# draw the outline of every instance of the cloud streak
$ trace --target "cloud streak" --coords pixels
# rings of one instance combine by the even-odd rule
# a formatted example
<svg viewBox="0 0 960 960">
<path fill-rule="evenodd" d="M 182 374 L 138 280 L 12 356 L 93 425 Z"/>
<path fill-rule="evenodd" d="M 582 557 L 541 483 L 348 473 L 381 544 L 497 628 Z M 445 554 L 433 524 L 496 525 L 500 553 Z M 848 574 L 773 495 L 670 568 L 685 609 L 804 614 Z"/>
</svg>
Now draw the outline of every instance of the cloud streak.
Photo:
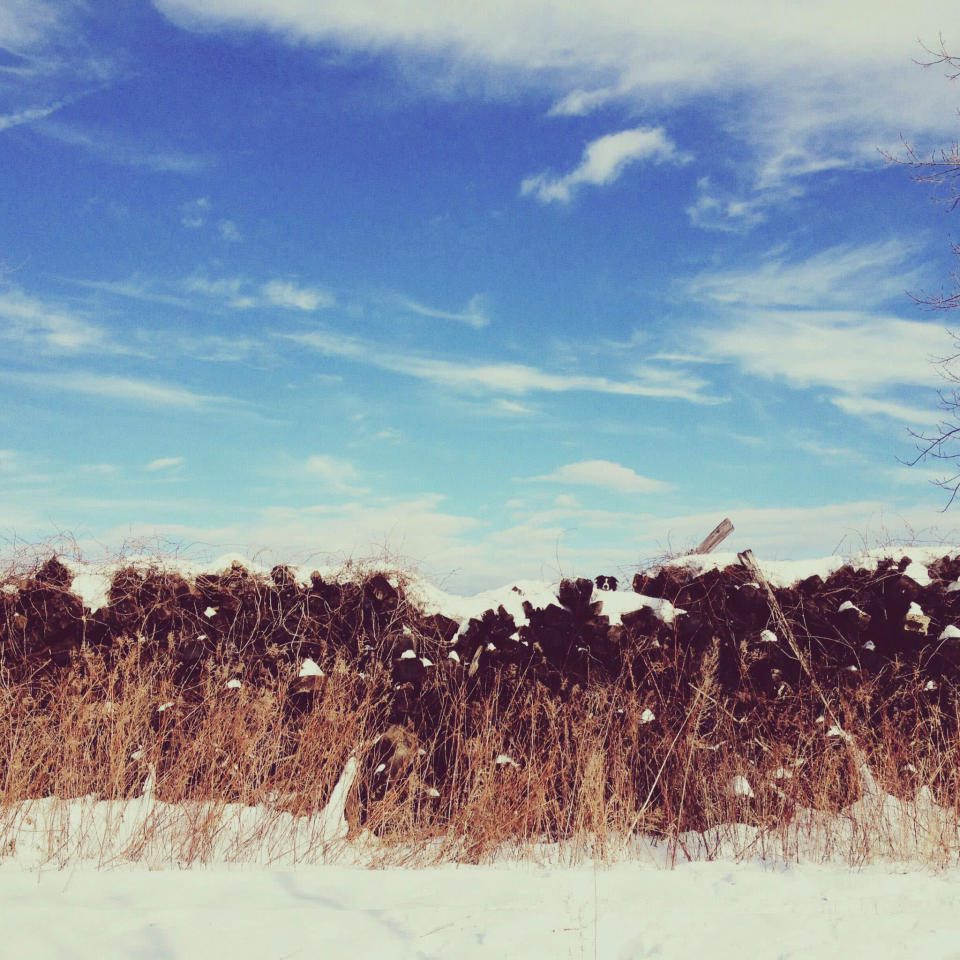
<svg viewBox="0 0 960 960">
<path fill-rule="evenodd" d="M 10 128 L 40 120 L 56 112 L 76 99 L 75 97 L 58 101 L 50 105 L 41 107 L 25 108 L 18 111 L 0 116 L 0 132 Z"/>
<path fill-rule="evenodd" d="M 179 385 L 124 376 L 81 372 L 57 373 L 0 373 L 1 379 L 35 389 L 67 392 L 142 406 L 179 409 L 191 411 L 207 410 L 215 406 L 231 405 L 235 407 L 240 402 L 228 397 L 201 394 Z"/>
<path fill-rule="evenodd" d="M 562 176 L 541 173 L 525 179 L 521 186 L 521 195 L 533 195 L 542 203 L 558 202 L 567 204 L 578 189 L 584 186 L 606 186 L 617 180 L 628 166 L 643 161 L 656 163 L 669 162 L 680 164 L 690 161 L 689 155 L 680 153 L 662 128 L 638 127 L 596 138 L 585 147 L 580 163 L 574 170 Z"/>
<path fill-rule="evenodd" d="M 390 350 L 370 341 L 316 328 L 310 332 L 277 334 L 281 338 L 310 347 L 326 355 L 341 357 L 426 381 L 454 391 L 501 393 L 517 397 L 536 392 L 557 393 L 580 391 L 627 396 L 684 400 L 704 404 L 719 402 L 718 398 L 702 393 L 689 382 L 678 378 L 676 383 L 658 377 L 639 376 L 631 380 L 617 380 L 601 376 L 548 372 L 527 364 L 467 362 L 432 358 L 419 354 Z"/>
<path fill-rule="evenodd" d="M 333 294 L 323 288 L 299 286 L 291 281 L 274 280 L 262 285 L 261 292 L 266 301 L 276 306 L 305 311 L 309 312 L 334 306 L 337 301 Z"/>
<path fill-rule="evenodd" d="M 45 121 L 34 128 L 44 136 L 62 144 L 79 148 L 104 161 L 115 165 L 144 168 L 159 173 L 190 175 L 208 170 L 215 165 L 213 156 L 178 151 L 135 142 L 99 131 L 95 133 L 52 121 Z"/>
<path fill-rule="evenodd" d="M 669 489 L 671 485 L 636 473 L 633 469 L 609 460 L 595 459 L 581 461 L 564 465 L 548 474 L 527 478 L 527 482 L 556 483 L 567 485 L 582 485 L 599 487 L 621 493 L 647 493 L 660 492 Z"/>
<path fill-rule="evenodd" d="M 56 353 L 111 353 L 124 352 L 104 327 L 53 304 L 27 295 L 18 290 L 0 291 L 0 339 L 15 342 L 25 349 L 41 349 Z"/>
<path fill-rule="evenodd" d="M 368 492 L 367 488 L 358 483 L 358 473 L 355 467 L 351 462 L 341 458 L 323 454 L 316 454 L 308 457 L 303 466 L 303 471 L 308 478 L 316 481 L 325 488 L 335 492 L 353 495 L 359 495 Z"/>
<path fill-rule="evenodd" d="M 184 463 L 184 458 L 180 456 L 175 457 L 164 457 L 155 459 L 149 462 L 143 469 L 149 472 L 167 471 L 180 466 Z"/>
<path fill-rule="evenodd" d="M 478 329 L 485 327 L 489 324 L 489 319 L 484 308 L 483 297 L 478 294 L 471 298 L 462 311 L 456 312 L 445 311 L 428 306 L 409 299 L 402 299 L 400 302 L 403 309 L 420 316 L 457 322 Z"/>
<path fill-rule="evenodd" d="M 856 247 L 836 247 L 793 263 L 775 257 L 753 270 L 714 271 L 696 276 L 687 287 L 688 296 L 716 312 L 717 322 L 702 326 L 695 335 L 705 357 L 735 362 L 743 372 L 764 379 L 786 383 L 798 389 L 825 387 L 833 404 L 846 413 L 865 418 L 880 416 L 915 423 L 930 423 L 933 412 L 894 394 L 900 388 L 921 387 L 930 390 L 937 378 L 932 361 L 950 353 L 951 341 L 942 324 L 903 319 L 881 309 L 884 304 L 912 283 L 915 274 L 901 266 L 909 249 L 897 240 Z"/>
</svg>

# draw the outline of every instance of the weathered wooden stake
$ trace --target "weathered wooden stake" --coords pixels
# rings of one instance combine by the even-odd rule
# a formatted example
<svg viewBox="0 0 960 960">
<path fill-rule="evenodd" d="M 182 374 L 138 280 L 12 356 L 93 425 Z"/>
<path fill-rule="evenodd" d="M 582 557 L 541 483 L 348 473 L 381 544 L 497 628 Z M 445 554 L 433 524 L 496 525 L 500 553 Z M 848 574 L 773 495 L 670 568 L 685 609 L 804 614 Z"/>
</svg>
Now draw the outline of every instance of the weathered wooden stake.
<svg viewBox="0 0 960 960">
<path fill-rule="evenodd" d="M 729 518 L 724 518 L 707 536 L 693 552 L 696 554 L 706 554 L 710 552 L 724 540 L 735 528 Z"/>
</svg>

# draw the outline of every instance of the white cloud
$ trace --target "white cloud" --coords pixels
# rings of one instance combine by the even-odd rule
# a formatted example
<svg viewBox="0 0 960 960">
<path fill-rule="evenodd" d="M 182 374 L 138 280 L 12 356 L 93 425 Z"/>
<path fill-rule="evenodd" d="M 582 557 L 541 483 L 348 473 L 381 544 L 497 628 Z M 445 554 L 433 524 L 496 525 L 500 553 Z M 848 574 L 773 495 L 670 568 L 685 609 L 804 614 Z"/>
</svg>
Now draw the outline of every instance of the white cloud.
<svg viewBox="0 0 960 960">
<path fill-rule="evenodd" d="M 863 417 L 881 416 L 903 421 L 918 429 L 926 425 L 933 426 L 943 415 L 928 407 L 925 408 L 891 399 L 879 399 L 874 397 L 841 395 L 831 398 L 831 402 L 846 412 Z"/>
<path fill-rule="evenodd" d="M 132 299 L 159 303 L 179 307 L 190 307 L 190 301 L 182 296 L 176 296 L 156 289 L 153 284 L 138 276 L 134 276 L 124 281 L 93 281 L 70 278 L 69 282 L 78 286 L 96 291 L 100 291 Z"/>
<path fill-rule="evenodd" d="M 233 220 L 223 219 L 218 222 L 218 230 L 222 239 L 231 242 L 238 242 L 242 241 L 243 237 L 239 229 Z"/>
<path fill-rule="evenodd" d="M 916 38 L 935 44 L 942 30 L 948 47 L 958 48 L 954 6 L 947 0 L 933 0 L 920 4 L 885 4 L 881 17 L 873 0 L 817 0 L 772 8 L 765 0 L 742 0 L 705 6 L 698 0 L 678 0 L 668 6 L 607 0 L 500 0 L 468 7 L 439 0 L 407 0 L 401 3 L 309 3 L 304 0 L 154 0 L 163 13 L 189 26 L 270 29 L 292 43 L 305 41 L 354 51 L 394 53 L 406 66 L 421 57 L 422 70 L 410 66 L 404 74 L 446 93 L 464 90 L 464 76 L 477 75 L 476 91 L 514 97 L 523 89 L 555 96 L 554 115 L 580 115 L 616 99 L 647 112 L 700 101 L 752 152 L 757 184 L 764 187 L 817 170 L 877 163 L 876 144 L 896 146 L 901 132 L 911 139 L 933 134 L 932 144 L 952 135 L 954 91 L 931 71 L 920 71 L 911 60 L 921 55 Z M 448 63 L 449 82 L 438 78 Z"/>
<path fill-rule="evenodd" d="M 501 414 L 511 416 L 527 416 L 535 413 L 536 411 L 528 405 L 503 398 L 496 398 L 491 405 L 490 412 L 497 414 Z"/>
<path fill-rule="evenodd" d="M 661 127 L 637 127 L 601 137 L 589 143 L 584 150 L 580 164 L 568 174 L 557 177 L 543 173 L 525 179 L 520 187 L 523 195 L 533 194 L 542 202 L 568 202 L 575 191 L 582 185 L 604 186 L 617 180 L 628 165 L 642 161 L 683 163 L 689 160 L 688 156 L 680 153 Z"/>
<path fill-rule="evenodd" d="M 205 225 L 210 214 L 211 206 L 209 197 L 201 197 L 181 204 L 180 209 L 181 224 L 187 229 L 199 229 Z"/>
<path fill-rule="evenodd" d="M 50 32 L 57 27 L 59 19 L 63 12 L 57 5 L 46 0 L 31 0 L 31 3 L 0 3 L 0 35 L 3 39 L 4 46 L 14 51 L 23 52 L 43 42 Z"/>
<path fill-rule="evenodd" d="M 211 220 L 213 208 L 209 197 L 204 196 L 180 204 L 180 219 L 181 225 L 188 229 L 197 230 L 206 227 Z M 219 219 L 216 223 L 216 228 L 220 238 L 229 242 L 241 242 L 243 238 L 242 234 L 235 222 L 229 219 Z"/>
<path fill-rule="evenodd" d="M 328 355 L 338 356 L 423 380 L 457 391 L 505 393 L 518 396 L 537 391 L 552 393 L 581 391 L 630 396 L 681 399 L 697 403 L 716 403 L 718 398 L 702 393 L 680 377 L 670 380 L 641 375 L 631 380 L 616 380 L 601 376 L 550 373 L 526 364 L 467 362 L 435 359 L 420 355 L 389 350 L 375 343 L 316 328 L 311 332 L 278 334 L 281 338 L 309 346 Z"/>
<path fill-rule="evenodd" d="M 115 552 L 134 538 L 202 545 L 207 561 L 229 550 L 242 552 L 268 566 L 274 562 L 302 563 L 309 569 L 348 559 L 374 558 L 378 565 L 420 570 L 448 591 L 472 592 L 525 578 L 546 579 L 602 573 L 621 575 L 626 584 L 642 559 L 695 545 L 726 515 L 737 527 L 723 547 L 730 552 L 752 547 L 760 560 L 855 553 L 864 543 L 871 545 L 904 536 L 947 536 L 955 545 L 957 530 L 928 530 L 944 523 L 939 496 L 930 490 L 935 505 L 911 504 L 896 510 L 878 500 L 865 500 L 797 508 L 784 503 L 763 507 L 719 502 L 699 513 L 664 517 L 661 512 L 617 511 L 584 507 L 565 496 L 539 512 L 518 501 L 509 504 L 516 514 L 500 526 L 448 507 L 442 496 L 433 493 L 397 500 L 361 496 L 334 503 L 329 490 L 318 481 L 316 496 L 303 507 L 280 502 L 221 514 L 229 519 L 217 522 L 218 505 L 198 501 L 187 508 L 182 499 L 112 501 L 60 496 L 48 486 L 31 486 L 0 497 L 0 515 L 37 542 L 56 530 L 49 519 L 51 515 L 60 529 L 91 530 L 92 517 L 121 514 L 125 521 L 107 520 L 116 526 L 97 526 L 80 546 L 92 553 Z M 924 476 L 917 486 L 927 491 Z M 178 549 L 178 560 L 189 554 Z M 210 518 L 191 522 L 190 516 Z"/>
<path fill-rule="evenodd" d="M 0 338 L 17 342 L 24 347 L 38 348 L 43 347 L 52 351 L 66 353 L 95 352 L 122 352 L 104 327 L 52 304 L 26 295 L 18 290 L 14 289 L 0 293 Z"/>
<path fill-rule="evenodd" d="M 197 274 L 182 282 L 182 286 L 189 292 L 220 301 L 232 309 L 247 310 L 257 307 L 280 307 L 293 310 L 310 311 L 331 307 L 337 302 L 334 294 L 324 288 L 313 286 L 301 286 L 291 281 L 276 279 L 261 283 L 247 277 L 224 277 L 213 279 Z"/>
<path fill-rule="evenodd" d="M 916 488 L 920 483 L 939 484 L 953 476 L 957 471 L 946 464 L 942 468 L 930 467 L 923 467 L 918 464 L 914 466 L 906 465 L 886 469 L 883 474 L 898 485 Z"/>
<path fill-rule="evenodd" d="M 358 476 L 357 470 L 351 462 L 343 459 L 327 455 L 312 455 L 307 458 L 304 464 L 304 470 L 307 476 L 318 481 L 326 488 L 339 493 L 360 494 L 367 492 L 367 488 L 357 484 Z"/>
<path fill-rule="evenodd" d="M 61 143 L 80 148 L 103 160 L 116 165 L 143 168 L 160 173 L 193 174 L 209 169 L 215 163 L 211 156 L 178 151 L 161 145 L 137 142 L 102 131 L 89 131 L 48 120 L 35 129 L 44 136 Z"/>
<path fill-rule="evenodd" d="M 226 278 L 212 279 L 197 275 L 183 281 L 183 286 L 186 291 L 221 300 L 228 306 L 235 309 L 249 309 L 258 305 L 260 301 L 259 297 L 250 294 L 250 282 L 244 278 Z"/>
<path fill-rule="evenodd" d="M 134 522 L 103 533 L 102 540 L 119 543 L 132 537 L 175 539 L 179 541 L 224 544 L 270 562 L 301 562 L 315 566 L 347 560 L 360 561 L 375 558 L 381 568 L 386 564 L 411 570 L 427 562 L 435 577 L 456 588 L 457 579 L 451 577 L 451 571 L 467 572 L 460 584 L 474 584 L 484 576 L 496 583 L 518 574 L 506 571 L 500 558 L 488 558 L 475 538 L 482 528 L 476 518 L 444 509 L 442 495 L 426 493 L 418 497 L 387 502 L 361 498 L 331 505 L 320 497 L 305 507 L 271 504 L 250 515 L 220 526 L 214 523 L 195 524 L 169 521 L 157 523 L 142 518 L 150 511 L 131 512 Z"/>
<path fill-rule="evenodd" d="M 817 456 L 829 461 L 847 461 L 860 459 L 860 455 L 852 448 L 827 444 L 814 440 L 805 438 L 792 441 L 796 447 L 812 455 Z"/>
<path fill-rule="evenodd" d="M 948 334 L 939 324 L 905 320 L 863 312 L 818 310 L 789 311 L 771 309 L 747 311 L 722 327 L 702 330 L 701 337 L 707 350 L 715 356 L 735 360 L 745 372 L 768 379 L 784 380 L 796 387 L 827 386 L 846 392 L 883 390 L 895 385 L 933 385 L 937 379 L 930 360 L 943 354 L 948 345 Z"/>
<path fill-rule="evenodd" d="M 267 302 L 279 306 L 306 311 L 312 311 L 333 306 L 336 301 L 334 296 L 328 291 L 321 288 L 311 287 L 301 287 L 289 281 L 273 280 L 263 285 L 262 293 Z"/>
<path fill-rule="evenodd" d="M 699 275 L 687 286 L 690 296 L 716 311 L 716 321 L 697 330 L 696 340 L 708 357 L 735 362 L 745 373 L 800 388 L 827 387 L 831 402 L 847 413 L 865 417 L 878 415 L 914 423 L 931 423 L 931 411 L 905 401 L 892 392 L 901 387 L 923 387 L 931 391 L 938 381 L 934 360 L 951 354 L 952 340 L 940 323 L 903 319 L 883 311 L 881 305 L 913 284 L 913 274 L 899 268 L 909 248 L 895 240 L 859 247 L 836 247 L 795 263 L 772 257 L 754 270 L 716 271 Z"/>
<path fill-rule="evenodd" d="M 27 373 L 0 373 L 0 378 L 37 389 L 56 390 L 149 406 L 168 407 L 198 410 L 209 408 L 215 405 L 230 404 L 235 407 L 239 402 L 228 397 L 204 395 L 178 385 L 138 379 L 131 377 L 78 372 L 25 374 Z"/>
<path fill-rule="evenodd" d="M 608 460 L 596 459 L 566 464 L 556 469 L 552 473 L 528 478 L 529 482 L 543 482 L 597 486 L 623 493 L 648 493 L 662 491 L 671 488 L 669 484 L 640 475 L 632 469 Z"/>
<path fill-rule="evenodd" d="M 598 88 L 600 89 L 586 90 L 576 89 L 565 95 L 550 108 L 548 115 L 553 116 L 584 116 L 607 104 L 618 96 L 618 94 L 622 96 L 624 91 L 613 88 Z"/>
<path fill-rule="evenodd" d="M 700 178 L 697 183 L 697 197 L 694 203 L 687 207 L 686 212 L 692 224 L 703 229 L 734 233 L 743 232 L 766 220 L 766 207 L 795 193 L 780 191 L 756 195 L 749 199 L 734 196 L 715 187 L 707 176 Z"/>
<path fill-rule="evenodd" d="M 893 298 L 902 298 L 905 290 L 917 282 L 917 269 L 904 265 L 919 252 L 915 247 L 896 238 L 860 246 L 841 245 L 825 249 L 803 260 L 788 261 L 783 255 L 771 255 L 759 266 L 743 269 L 708 271 L 693 278 L 687 285 L 687 293 L 697 300 L 738 307 L 810 307 L 825 308 L 875 306 Z"/>
<path fill-rule="evenodd" d="M 184 463 L 184 458 L 179 456 L 177 457 L 166 457 L 154 459 L 145 466 L 144 470 L 152 472 L 169 470 L 180 466 Z"/>
<path fill-rule="evenodd" d="M 12 113 L 0 115 L 0 132 L 12 127 L 42 119 L 61 109 L 72 101 L 64 99 L 43 107 L 24 108 Z"/>
<path fill-rule="evenodd" d="M 402 300 L 401 304 L 404 309 L 422 316 L 459 322 L 475 328 L 481 328 L 489 324 L 489 318 L 484 308 L 483 296 L 477 294 L 469 300 L 464 309 L 458 312 L 450 312 L 430 307 L 411 300 Z"/>
</svg>

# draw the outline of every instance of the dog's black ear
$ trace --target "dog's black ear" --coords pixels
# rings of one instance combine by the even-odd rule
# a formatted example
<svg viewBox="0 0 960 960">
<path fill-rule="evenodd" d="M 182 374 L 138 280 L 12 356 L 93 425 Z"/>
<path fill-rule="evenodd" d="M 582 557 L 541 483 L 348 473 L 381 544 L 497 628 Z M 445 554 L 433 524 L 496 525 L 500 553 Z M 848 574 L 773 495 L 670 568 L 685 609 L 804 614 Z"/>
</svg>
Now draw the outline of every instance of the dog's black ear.
<svg viewBox="0 0 960 960">
<path fill-rule="evenodd" d="M 616 577 L 609 576 L 611 577 L 607 577 L 607 584 L 608 588 L 612 591 L 616 591 L 618 587 L 618 581 Z"/>
<path fill-rule="evenodd" d="M 597 589 L 604 589 L 604 583 L 606 578 L 602 575 L 598 575 L 595 579 Z"/>
</svg>

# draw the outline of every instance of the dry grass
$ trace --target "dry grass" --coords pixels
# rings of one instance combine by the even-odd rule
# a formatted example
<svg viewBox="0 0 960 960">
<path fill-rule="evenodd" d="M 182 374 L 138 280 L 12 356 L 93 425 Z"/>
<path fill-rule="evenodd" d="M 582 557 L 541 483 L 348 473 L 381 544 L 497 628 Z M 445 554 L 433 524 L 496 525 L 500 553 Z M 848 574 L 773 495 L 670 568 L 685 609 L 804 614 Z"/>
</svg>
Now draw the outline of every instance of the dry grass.
<svg viewBox="0 0 960 960">
<path fill-rule="evenodd" d="M 232 851 L 236 860 L 255 856 L 258 843 L 279 824 L 291 825 L 324 808 L 349 758 L 356 757 L 359 771 L 346 804 L 351 836 L 374 836 L 380 862 L 485 861 L 509 851 L 525 854 L 544 842 L 560 844 L 568 858 L 622 856 L 639 835 L 660 838 L 675 857 L 713 855 L 734 847 L 743 855 L 801 856 L 804 837 L 824 853 L 856 861 L 908 851 L 938 865 L 957 859 L 958 773 L 960 769 L 960 722 L 952 692 L 931 702 L 917 673 L 902 676 L 903 697 L 894 715 L 869 683 L 823 690 L 844 729 L 855 733 L 880 791 L 909 804 L 923 787 L 948 814 L 935 830 L 914 806 L 902 808 L 914 825 L 913 848 L 880 814 L 849 806 L 874 795 L 844 737 L 830 735 L 818 693 L 803 684 L 770 704 L 746 709 L 717 682 L 718 645 L 695 651 L 637 643 L 630 665 L 620 676 L 556 691 L 517 667 L 482 671 L 471 679 L 462 667 L 444 662 L 406 696 L 414 702 L 398 715 L 398 692 L 388 669 L 371 659 L 360 672 L 352 660 L 331 651 L 315 691 L 297 696 L 296 654 L 267 672 L 233 643 L 200 661 L 185 684 L 173 657 L 134 634 L 106 649 L 83 647 L 60 670 L 41 663 L 33 672 L 0 667 L 0 852 L 11 852 L 24 805 L 39 798 L 92 798 L 117 803 L 140 798 L 149 775 L 153 797 L 194 817 L 175 854 L 180 863 L 209 859 L 227 804 L 258 809 L 261 818 Z M 353 648 L 385 646 L 411 617 L 402 604 L 392 620 L 353 640 Z M 125 854 L 135 860 L 151 850 L 145 834 Z M 227 689 L 227 679 L 243 674 L 242 687 Z"/>
</svg>

